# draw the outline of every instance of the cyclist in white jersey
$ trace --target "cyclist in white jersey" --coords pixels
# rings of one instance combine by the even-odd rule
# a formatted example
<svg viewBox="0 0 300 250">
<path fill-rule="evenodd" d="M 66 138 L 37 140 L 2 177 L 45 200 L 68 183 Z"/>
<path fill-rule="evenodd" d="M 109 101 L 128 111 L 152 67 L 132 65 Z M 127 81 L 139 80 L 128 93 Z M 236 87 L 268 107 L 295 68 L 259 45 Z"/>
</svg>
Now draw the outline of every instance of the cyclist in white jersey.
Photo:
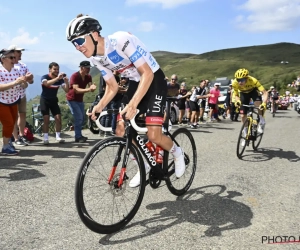
<svg viewBox="0 0 300 250">
<path fill-rule="evenodd" d="M 167 93 L 167 83 L 165 80 L 165 76 L 159 65 L 143 43 L 135 36 L 127 32 L 120 31 L 102 38 L 100 34 L 102 28 L 98 20 L 81 14 L 71 20 L 66 29 L 66 34 L 68 41 L 71 41 L 76 48 L 78 50 L 88 58 L 92 57 L 91 62 L 95 64 L 100 71 L 106 83 L 106 88 L 105 93 L 101 100 L 93 109 L 90 115 L 94 121 L 97 118 L 95 113 L 100 113 L 113 98 L 117 94 L 118 86 L 112 71 L 116 70 L 129 79 L 130 83 L 127 92 L 122 101 L 126 105 L 121 114 L 125 114 L 127 119 L 132 119 L 139 108 L 141 114 L 146 113 L 146 125 L 148 129 L 147 135 L 149 140 L 167 150 L 174 156 L 175 168 L 175 173 L 178 178 L 184 174 L 185 170 L 185 166 L 183 150 L 175 145 L 170 138 L 162 134 L 162 127 L 164 111 L 164 107 Z M 116 133 L 120 136 L 124 135 L 124 122 L 119 118 Z M 134 187 L 139 185 L 139 173 L 130 181 L 130 186 Z M 149 167 L 146 166 L 146 171 L 149 172 Z"/>
</svg>

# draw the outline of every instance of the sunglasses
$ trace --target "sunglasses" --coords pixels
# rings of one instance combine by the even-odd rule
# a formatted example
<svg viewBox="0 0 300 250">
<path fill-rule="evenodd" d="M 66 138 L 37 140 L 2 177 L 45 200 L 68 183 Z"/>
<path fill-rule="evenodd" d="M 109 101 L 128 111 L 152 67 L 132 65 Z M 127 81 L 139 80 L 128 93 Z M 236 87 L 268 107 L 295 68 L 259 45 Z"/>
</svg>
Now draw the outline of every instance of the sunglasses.
<svg viewBox="0 0 300 250">
<path fill-rule="evenodd" d="M 173 80 L 178 80 L 176 79 L 170 79 Z"/>
<path fill-rule="evenodd" d="M 5 57 L 3 58 L 8 58 L 12 60 L 16 59 L 16 57 L 14 56 L 8 56 L 10 57 Z"/>
<path fill-rule="evenodd" d="M 241 82 L 245 82 L 246 80 L 246 78 L 241 78 L 236 80 L 240 83 Z"/>
<path fill-rule="evenodd" d="M 86 41 L 86 36 L 90 35 L 90 33 L 88 34 L 86 34 L 78 37 L 72 40 L 71 41 L 75 47 L 77 46 L 81 46 L 80 47 L 84 45 Z"/>
</svg>

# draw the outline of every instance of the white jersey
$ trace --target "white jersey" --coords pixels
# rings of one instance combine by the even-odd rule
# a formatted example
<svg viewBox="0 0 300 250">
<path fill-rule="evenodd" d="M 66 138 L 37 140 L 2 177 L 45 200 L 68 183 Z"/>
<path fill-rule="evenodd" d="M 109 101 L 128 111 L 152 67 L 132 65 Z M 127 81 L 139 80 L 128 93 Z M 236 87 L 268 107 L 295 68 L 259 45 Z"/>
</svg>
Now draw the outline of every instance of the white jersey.
<svg viewBox="0 0 300 250">
<path fill-rule="evenodd" d="M 29 70 L 27 66 L 25 66 L 27 65 L 19 61 L 18 63 L 13 66 L 20 72 L 22 76 L 25 76 L 28 71 L 29 73 Z M 21 98 L 23 98 L 26 94 L 26 87 L 25 89 L 21 88 L 20 87 Z"/>
<path fill-rule="evenodd" d="M 24 89 L 18 85 L 17 86 L 13 86 L 12 88 L 2 91 L 0 91 L 0 103 L 9 105 L 12 104 L 16 103 L 20 98 L 21 96 L 21 91 Z M 5 69 L 1 63 L 0 65 L 0 84 L 5 84 L 10 83 L 16 80 L 17 78 L 22 76 L 20 72 L 16 69 L 18 68 L 12 68 L 10 72 Z"/>
<path fill-rule="evenodd" d="M 110 35 L 104 38 L 105 50 L 103 56 L 98 56 L 92 57 L 91 61 L 100 71 L 105 81 L 106 81 L 115 75 L 111 71 L 116 70 L 124 76 L 131 80 L 139 82 L 140 80 L 140 75 L 137 68 L 145 63 L 147 63 L 154 74 L 160 67 L 159 65 L 151 54 L 146 48 L 144 44 L 135 36 L 127 32 L 120 31 Z"/>
</svg>

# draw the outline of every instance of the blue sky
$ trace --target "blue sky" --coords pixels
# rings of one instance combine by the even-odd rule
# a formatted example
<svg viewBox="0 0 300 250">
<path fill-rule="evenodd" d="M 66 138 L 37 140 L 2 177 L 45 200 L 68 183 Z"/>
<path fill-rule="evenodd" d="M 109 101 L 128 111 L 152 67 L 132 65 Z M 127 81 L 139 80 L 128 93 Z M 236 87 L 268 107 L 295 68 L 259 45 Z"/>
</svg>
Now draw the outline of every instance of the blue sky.
<svg viewBox="0 0 300 250">
<path fill-rule="evenodd" d="M 180 53 L 193 53 L 197 54 L 220 49 L 284 42 L 299 43 L 300 15 L 300 0 L 108 0 L 74 0 L 70 1 L 58 0 L 47 1 L 43 0 L 30 0 L 20 1 L 12 1 L 0 2 L 0 48 L 4 48 L 14 43 L 27 49 L 23 54 L 23 61 L 38 62 L 47 62 L 56 61 L 74 68 L 78 66 L 78 62 L 85 58 L 65 39 L 65 30 L 69 21 L 79 13 L 88 14 L 98 19 L 103 27 L 101 34 L 105 36 L 120 30 L 129 31 L 141 39 L 146 45 L 150 51 L 162 50 Z"/>
</svg>

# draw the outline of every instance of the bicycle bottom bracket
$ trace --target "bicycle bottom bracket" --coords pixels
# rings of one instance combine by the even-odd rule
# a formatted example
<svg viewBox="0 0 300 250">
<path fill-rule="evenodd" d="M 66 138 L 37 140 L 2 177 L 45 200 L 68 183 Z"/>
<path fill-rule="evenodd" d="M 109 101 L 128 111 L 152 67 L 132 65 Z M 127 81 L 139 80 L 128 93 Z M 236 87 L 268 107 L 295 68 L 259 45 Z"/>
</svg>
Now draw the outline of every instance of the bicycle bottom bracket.
<svg viewBox="0 0 300 250">
<path fill-rule="evenodd" d="M 151 169 L 149 173 L 149 183 L 152 188 L 155 189 L 159 187 L 161 183 L 161 179 L 157 178 L 157 177 L 153 169 Z"/>
<path fill-rule="evenodd" d="M 120 177 L 120 174 L 116 175 L 115 175 L 111 181 L 110 184 L 109 183 L 111 193 L 115 196 L 119 196 L 123 195 L 126 189 L 126 184 L 128 177 L 125 175 L 123 182 L 123 184 L 119 187 L 118 185 Z"/>
</svg>

